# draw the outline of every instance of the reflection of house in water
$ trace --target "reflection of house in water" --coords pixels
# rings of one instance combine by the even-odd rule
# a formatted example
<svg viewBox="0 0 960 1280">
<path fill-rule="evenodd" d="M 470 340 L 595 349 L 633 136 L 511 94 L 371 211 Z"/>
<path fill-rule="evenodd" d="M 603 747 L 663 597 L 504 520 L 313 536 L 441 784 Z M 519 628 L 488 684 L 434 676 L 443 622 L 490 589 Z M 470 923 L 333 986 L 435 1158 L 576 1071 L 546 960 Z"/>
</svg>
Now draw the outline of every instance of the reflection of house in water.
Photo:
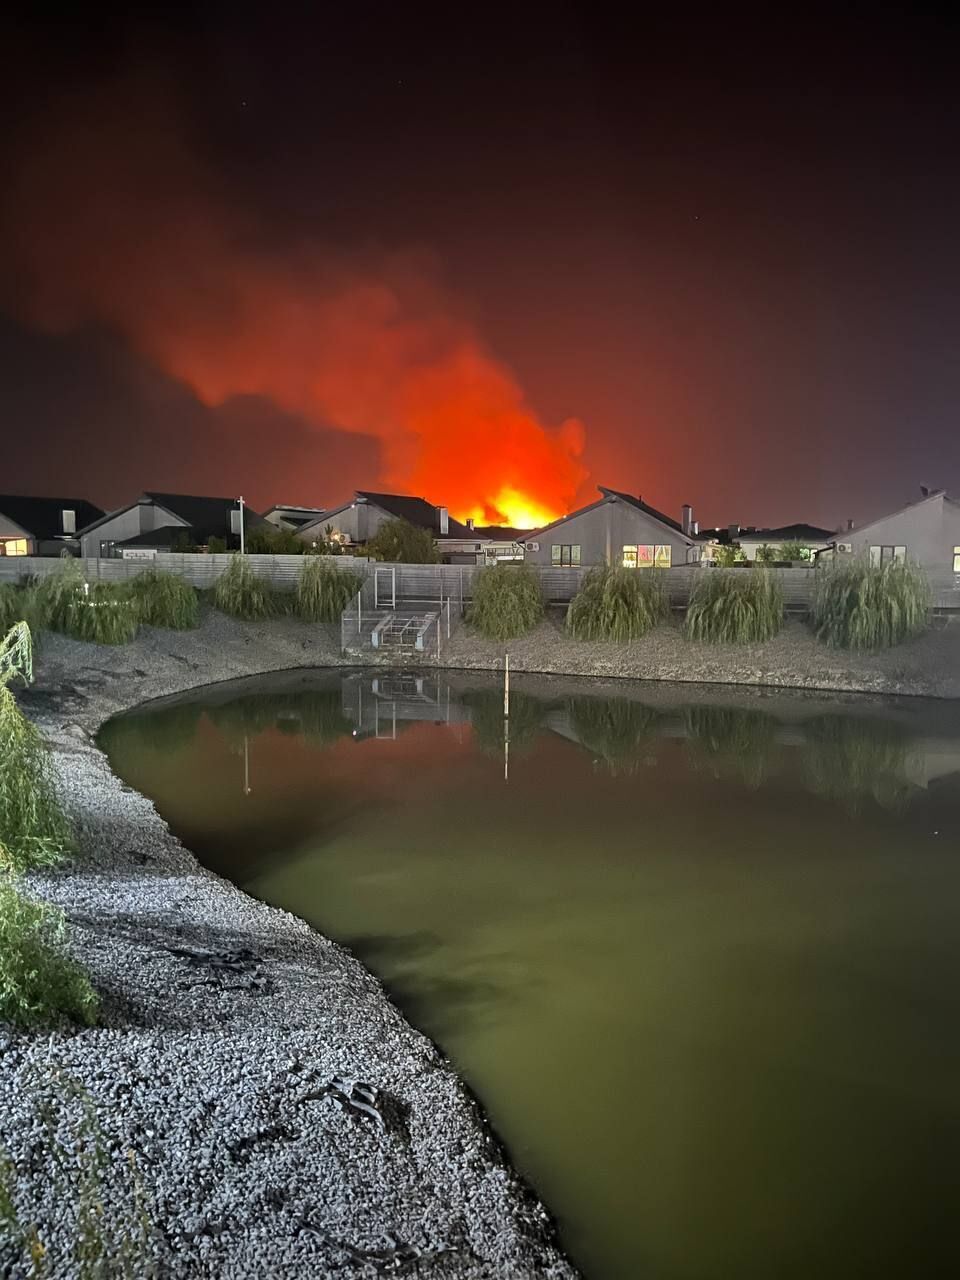
<svg viewBox="0 0 960 1280">
<path fill-rule="evenodd" d="M 451 692 L 449 682 L 438 675 L 401 672 L 388 672 L 381 675 L 355 675 L 344 680 L 342 688 L 343 713 L 354 725 L 353 738 L 396 738 L 399 731 L 413 723 L 453 724 L 470 722 L 470 713 Z"/>
</svg>

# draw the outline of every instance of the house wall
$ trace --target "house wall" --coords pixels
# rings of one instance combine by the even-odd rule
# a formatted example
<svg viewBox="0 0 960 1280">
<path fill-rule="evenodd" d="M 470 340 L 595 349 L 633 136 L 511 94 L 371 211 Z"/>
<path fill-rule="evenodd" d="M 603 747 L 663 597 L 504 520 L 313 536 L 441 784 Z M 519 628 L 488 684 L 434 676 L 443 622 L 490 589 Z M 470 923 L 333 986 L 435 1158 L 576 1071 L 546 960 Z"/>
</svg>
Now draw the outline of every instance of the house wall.
<svg viewBox="0 0 960 1280">
<path fill-rule="evenodd" d="M 81 537 L 81 556 L 89 558 L 99 557 L 101 553 L 101 543 L 110 541 L 117 542 L 165 526 L 186 526 L 186 521 L 151 503 L 138 503 L 130 508 L 120 511 Z"/>
<path fill-rule="evenodd" d="M 312 524 L 298 531 L 297 535 L 309 543 L 323 538 L 328 525 L 336 532 L 343 534 L 353 543 L 363 543 L 375 534 L 382 524 L 393 518 L 385 511 L 371 503 L 354 503 L 340 511 L 325 515 Z"/>
<path fill-rule="evenodd" d="M 759 547 L 766 544 L 772 546 L 776 551 L 784 543 L 785 539 L 755 539 L 741 534 L 736 539 L 747 559 L 752 561 L 756 559 L 756 554 Z M 812 551 L 825 549 L 831 543 L 819 540 L 792 539 L 788 541 L 799 541 Z"/>
<path fill-rule="evenodd" d="M 953 571 L 953 548 L 960 545 L 960 505 L 942 498 L 932 501 L 922 502 L 861 529 L 838 533 L 838 542 L 850 544 L 854 554 L 868 554 L 871 546 L 905 546 L 907 558 L 934 572 L 947 573 Z"/>
<path fill-rule="evenodd" d="M 537 551 L 526 550 L 525 562 L 546 566 L 552 565 L 552 545 L 580 545 L 580 563 L 583 568 L 603 563 L 609 559 L 615 565 L 622 564 L 623 545 L 670 545 L 673 566 L 689 563 L 688 550 L 695 559 L 699 552 L 685 537 L 625 503 L 614 500 L 603 502 L 596 507 L 569 518 L 540 535 L 534 535 L 531 540 L 540 544 Z"/>
<path fill-rule="evenodd" d="M 0 513 L 0 540 L 13 539 L 17 540 L 26 539 L 26 555 L 37 555 L 37 543 L 30 533 Z"/>
</svg>

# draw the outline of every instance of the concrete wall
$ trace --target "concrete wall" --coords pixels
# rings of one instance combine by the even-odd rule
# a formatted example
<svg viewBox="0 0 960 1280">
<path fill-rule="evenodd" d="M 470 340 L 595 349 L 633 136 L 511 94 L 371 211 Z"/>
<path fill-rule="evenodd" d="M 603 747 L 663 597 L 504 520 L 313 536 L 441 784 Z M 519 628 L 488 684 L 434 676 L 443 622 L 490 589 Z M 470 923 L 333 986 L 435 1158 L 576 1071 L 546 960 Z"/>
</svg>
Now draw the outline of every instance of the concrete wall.
<svg viewBox="0 0 960 1280">
<path fill-rule="evenodd" d="M 869 548 L 875 546 L 905 546 L 907 558 L 934 572 L 941 574 L 953 572 L 953 549 L 960 546 L 960 505 L 940 496 L 916 504 L 900 512 L 873 523 L 862 530 L 854 530 L 838 534 L 838 542 L 850 544 L 854 554 L 869 554 Z"/>
<path fill-rule="evenodd" d="M 636 508 L 618 500 L 607 500 L 579 515 L 573 516 L 531 539 L 540 545 L 537 551 L 526 550 L 525 562 L 549 567 L 552 562 L 552 547 L 556 544 L 581 546 L 580 564 L 585 567 L 604 563 L 609 559 L 615 565 L 621 565 L 624 545 L 670 545 L 673 566 L 681 566 L 689 562 L 688 551 L 697 555 L 699 550 L 680 533 L 669 529 Z"/>
</svg>

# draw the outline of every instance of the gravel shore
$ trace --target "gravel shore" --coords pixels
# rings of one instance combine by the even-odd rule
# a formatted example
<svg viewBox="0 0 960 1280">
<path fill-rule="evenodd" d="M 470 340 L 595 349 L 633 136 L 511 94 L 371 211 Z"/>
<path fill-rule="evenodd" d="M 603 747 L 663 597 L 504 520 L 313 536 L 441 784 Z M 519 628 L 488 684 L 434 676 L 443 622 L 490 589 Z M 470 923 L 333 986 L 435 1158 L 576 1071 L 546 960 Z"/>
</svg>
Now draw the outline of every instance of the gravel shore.
<svg viewBox="0 0 960 1280">
<path fill-rule="evenodd" d="M 558 1250 L 549 1216 L 511 1169 L 474 1103 L 435 1047 L 406 1023 L 376 982 L 353 957 L 290 915 L 264 906 L 208 872 L 173 838 L 149 802 L 115 778 L 91 737 L 107 717 L 141 702 L 214 682 L 289 668 L 359 664 L 341 655 L 336 631 L 288 620 L 243 625 L 206 609 L 199 630 L 181 634 L 145 629 L 134 644 L 113 650 L 45 636 L 34 685 L 21 700 L 51 741 L 60 786 L 79 839 L 76 858 L 56 873 L 29 876 L 29 890 L 64 907 L 70 923 L 70 946 L 91 973 L 103 1000 L 102 1025 L 90 1030 L 64 1029 L 40 1036 L 0 1029 L 0 1127 L 4 1145 L 26 1177 L 57 1277 L 76 1274 L 57 1265 L 70 1220 L 48 1166 L 37 1103 L 61 1091 L 52 1074 L 59 1070 L 89 1090 L 117 1171 L 131 1149 L 150 1197 L 161 1275 L 174 1277 L 367 1276 L 404 1273 L 433 1278 L 574 1277 Z M 560 616 L 550 616 L 530 635 L 505 646 L 483 641 L 461 626 L 445 645 L 440 666 L 475 670 L 500 666 L 506 647 L 515 671 L 960 697 L 960 623 L 943 622 L 919 639 L 883 655 L 848 655 L 826 650 L 797 622 L 768 644 L 731 649 L 688 644 L 671 625 L 630 646 L 579 644 L 564 636 Z M 0 1275 L 16 1273 L 0 1246 Z"/>
<path fill-rule="evenodd" d="M 149 698 L 260 670 L 329 663 L 335 656 L 327 633 L 302 627 L 249 628 L 212 614 L 198 633 L 145 632 L 131 647 L 104 649 L 47 636 L 24 707 L 50 738 L 63 798 L 77 831 L 78 855 L 60 871 L 29 876 L 29 892 L 62 905 L 69 919 L 71 949 L 88 969 L 102 998 L 102 1023 L 94 1029 L 63 1028 L 40 1035 L 0 1028 L 0 1143 L 15 1161 L 57 1280 L 79 1273 L 65 1253 L 71 1214 L 54 1178 L 38 1107 L 65 1092 L 58 1071 L 90 1092 L 109 1152 L 107 1219 L 129 1200 L 127 1151 L 133 1151 L 154 1222 L 159 1275 L 175 1277 L 364 1277 L 409 1273 L 425 1278 L 571 1278 L 576 1274 L 559 1252 L 549 1215 L 513 1171 L 479 1110 L 435 1046 L 406 1023 L 375 980 L 353 957 L 289 914 L 264 906 L 204 869 L 171 835 L 151 804 L 114 777 L 91 736 L 107 716 Z M 12 1257 L 0 1234 L 0 1276 L 17 1276 Z M 63 1134 L 79 1115 L 76 1102 L 64 1110 Z"/>
</svg>

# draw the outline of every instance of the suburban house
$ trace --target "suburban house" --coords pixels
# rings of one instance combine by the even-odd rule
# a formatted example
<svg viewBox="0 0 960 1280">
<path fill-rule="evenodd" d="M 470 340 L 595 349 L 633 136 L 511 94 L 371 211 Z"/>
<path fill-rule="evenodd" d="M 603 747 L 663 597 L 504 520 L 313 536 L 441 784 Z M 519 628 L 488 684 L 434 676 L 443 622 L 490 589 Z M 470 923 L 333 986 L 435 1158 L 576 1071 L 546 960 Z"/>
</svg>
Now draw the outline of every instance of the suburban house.
<svg viewBox="0 0 960 1280">
<path fill-rule="evenodd" d="M 591 566 L 604 563 L 640 568 L 655 567 L 665 568 L 699 561 L 701 548 L 695 535 L 691 507 L 684 506 L 681 524 L 646 503 L 640 497 L 599 486 L 600 499 L 527 536 L 524 540 L 526 562 L 546 566 Z"/>
<path fill-rule="evenodd" d="M 467 535 L 467 527 L 449 516 L 448 508 L 431 504 L 421 497 L 357 490 L 350 501 L 321 513 L 317 519 L 302 526 L 298 531 L 298 536 L 309 542 L 321 541 L 329 537 L 346 545 L 358 545 L 367 542 L 386 521 L 401 519 L 417 527 L 429 530 L 438 543 L 448 538 L 460 539 Z"/>
<path fill-rule="evenodd" d="M 819 552 L 831 546 L 837 538 L 837 532 L 801 522 L 774 528 L 742 527 L 736 524 L 720 529 L 703 531 L 700 536 L 704 544 L 704 559 L 711 559 L 711 547 L 717 543 L 739 546 L 746 560 L 755 561 L 760 547 L 768 546 L 776 553 L 784 544 L 799 543 L 806 549 L 807 555 L 801 558 L 811 559 Z"/>
<path fill-rule="evenodd" d="M 144 492 L 136 502 L 101 517 L 79 531 L 83 557 L 149 559 L 159 554 L 174 552 L 184 547 L 206 546 L 214 536 L 231 548 L 239 547 L 240 511 L 238 499 L 230 498 Z M 244 530 L 266 524 L 261 515 L 244 507 Z"/>
<path fill-rule="evenodd" d="M 933 573 L 960 574 L 960 500 L 949 497 L 944 490 L 924 490 L 919 500 L 893 513 L 874 520 L 858 528 L 847 529 L 832 540 L 839 554 L 868 555 L 874 563 L 881 564 L 894 560 L 910 559 Z"/>
<path fill-rule="evenodd" d="M 320 508 L 279 504 L 271 507 L 263 513 L 263 518 L 269 523 L 282 530 L 296 532 L 307 525 L 316 523 L 324 513 L 324 509 Z"/>
<path fill-rule="evenodd" d="M 78 530 L 104 515 L 103 511 L 86 500 L 71 498 L 44 498 L 0 495 L 0 556 L 58 556 L 66 552 L 75 555 L 79 553 Z"/>
</svg>

